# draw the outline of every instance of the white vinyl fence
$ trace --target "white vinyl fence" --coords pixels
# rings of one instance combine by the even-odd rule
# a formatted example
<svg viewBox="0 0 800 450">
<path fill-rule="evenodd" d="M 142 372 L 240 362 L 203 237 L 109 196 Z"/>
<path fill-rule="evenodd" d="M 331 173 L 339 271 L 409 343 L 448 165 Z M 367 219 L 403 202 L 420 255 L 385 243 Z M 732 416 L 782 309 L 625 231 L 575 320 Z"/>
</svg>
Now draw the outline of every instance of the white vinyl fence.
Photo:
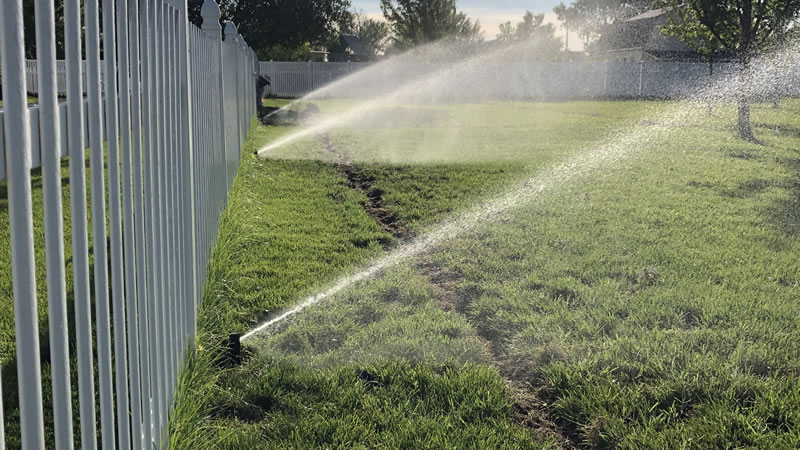
<svg viewBox="0 0 800 450">
<path fill-rule="evenodd" d="M 479 89 L 467 93 L 471 97 L 556 100 L 581 100 L 601 98 L 619 98 L 624 99 L 647 98 L 670 99 L 687 97 L 710 85 L 707 63 L 672 61 L 631 63 L 612 61 L 608 62 L 557 62 L 511 63 L 496 66 L 489 71 L 485 65 L 473 75 L 484 75 L 488 78 L 479 84 Z M 375 63 L 323 62 L 270 62 L 259 62 L 259 72 L 271 76 L 271 82 L 266 94 L 278 97 L 298 98 L 354 73 L 373 66 Z M 351 86 L 349 92 L 346 86 L 336 90 L 334 94 L 355 97 L 380 95 L 396 87 L 385 80 L 412 80 L 424 74 L 436 72 L 446 66 L 439 64 L 395 64 L 376 67 L 376 75 Z M 776 95 L 800 97 L 800 75 L 795 70 L 794 74 L 783 73 L 765 82 L 774 86 Z M 736 63 L 723 62 L 714 64 L 714 80 L 732 79 L 738 68 Z M 37 62 L 29 59 L 26 63 L 27 87 L 31 95 L 38 92 Z M 66 93 L 66 69 L 63 61 L 57 61 L 57 88 L 60 95 Z"/>
<path fill-rule="evenodd" d="M 242 144 L 255 111 L 256 56 L 229 22 L 222 41 L 219 7 L 211 0 L 202 5 L 203 30 L 188 23 L 185 0 L 104 0 L 101 19 L 97 0 L 64 0 L 65 61 L 56 61 L 53 0 L 35 0 L 37 61 L 32 65 L 24 60 L 23 0 L 0 1 L 3 105 L 0 114 L 0 183 L 7 185 L 10 237 L 12 267 L 13 297 L 18 384 L 0 384 L 5 392 L 18 391 L 19 430 L 13 440 L 30 449 L 45 449 L 45 430 L 51 430 L 56 449 L 72 449 L 78 437 L 73 435 L 73 422 L 80 424 L 80 445 L 84 448 L 162 448 L 166 442 L 167 423 L 179 375 L 195 340 L 197 311 L 219 217 L 239 161 Z M 49 356 L 52 396 L 43 399 L 40 335 L 35 268 L 46 268 Z M 72 273 L 65 273 L 61 164 L 62 157 L 69 157 L 69 177 Z M 36 261 L 33 203 L 43 201 L 46 261 Z M 31 170 L 40 167 L 44 199 L 32 199 Z M 0 405 L 0 448 L 4 448 L 10 426 L 2 411 L 12 405 Z M 68 316 L 67 275 L 73 277 L 74 321 Z M 85 153 L 90 151 L 91 202 L 87 200 Z M 39 105 L 28 108 L 25 95 L 34 85 Z M 71 380 L 76 376 L 78 408 L 73 412 Z M 57 95 L 63 91 L 67 100 L 59 105 Z M 99 409 L 95 403 L 95 385 L 99 391 Z"/>
<path fill-rule="evenodd" d="M 704 63 L 678 62 L 654 62 L 628 63 L 614 62 L 538 62 L 483 65 L 470 73 L 475 89 L 464 94 L 470 98 L 573 100 L 601 98 L 683 98 L 699 91 L 709 84 L 709 66 Z M 272 84 L 267 92 L 273 96 L 294 98 L 302 96 L 353 73 L 370 67 L 375 63 L 275 62 L 259 62 L 259 72 L 271 76 Z M 399 64 L 395 63 L 375 67 L 373 76 L 365 77 L 360 82 L 338 88 L 333 93 L 340 96 L 357 97 L 382 95 L 397 88 L 386 80 L 413 80 L 425 74 L 439 71 L 447 66 L 440 64 Z M 761 80 L 774 86 L 776 95 L 800 97 L 800 75 L 795 71 L 791 73 L 776 74 L 775 80 Z M 739 69 L 735 63 L 719 63 L 714 65 L 714 80 L 729 79 Z"/>
</svg>

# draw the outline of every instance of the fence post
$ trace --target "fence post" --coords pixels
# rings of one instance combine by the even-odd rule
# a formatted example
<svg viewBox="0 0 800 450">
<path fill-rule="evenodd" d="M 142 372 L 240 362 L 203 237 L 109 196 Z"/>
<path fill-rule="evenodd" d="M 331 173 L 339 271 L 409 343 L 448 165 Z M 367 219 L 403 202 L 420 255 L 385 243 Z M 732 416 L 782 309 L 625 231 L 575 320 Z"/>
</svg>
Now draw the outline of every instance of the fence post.
<svg viewBox="0 0 800 450">
<path fill-rule="evenodd" d="M 251 78 L 251 73 L 247 66 L 247 60 L 246 55 L 248 46 L 243 36 L 238 34 L 240 47 L 238 51 L 238 60 L 241 74 L 240 81 L 242 85 L 241 89 L 242 101 L 241 106 L 242 106 L 240 127 L 242 135 L 241 141 L 243 146 L 246 139 L 247 130 L 249 127 L 249 118 L 250 116 L 248 112 L 255 98 L 255 95 L 250 96 L 250 87 L 255 82 L 250 82 Z M 233 159 L 235 164 L 238 159 Z"/>
<path fill-rule="evenodd" d="M 638 95 L 641 99 L 641 97 L 643 93 L 643 73 L 644 61 L 640 61 L 639 64 L 639 78 Z"/>
<path fill-rule="evenodd" d="M 219 138 L 219 143 L 222 153 L 222 161 L 225 165 L 225 186 L 229 185 L 227 165 L 227 152 L 224 143 L 225 143 L 224 110 L 225 93 L 224 88 L 224 83 L 225 71 L 222 56 L 221 28 L 220 21 L 221 14 L 218 4 L 213 0 L 205 0 L 201 9 L 202 23 L 202 30 L 210 35 L 213 39 L 213 43 L 212 52 L 215 58 L 211 60 L 218 72 L 218 79 L 216 80 L 218 92 L 218 106 L 217 111 L 211 111 L 212 122 L 211 126 L 218 130 L 215 136 Z M 226 203 L 227 195 L 222 204 Z"/>
<path fill-rule="evenodd" d="M 244 141 L 243 134 L 244 110 L 245 106 L 244 101 L 244 92 L 245 88 L 243 82 L 245 75 L 242 62 L 242 50 L 244 47 L 244 39 L 242 35 L 237 33 L 237 36 L 235 40 L 236 46 L 236 67 L 237 72 L 236 93 L 238 101 L 237 120 L 239 139 L 239 148 L 243 147 Z"/>
<path fill-rule="evenodd" d="M 34 252 L 30 166 L 31 139 L 30 138 L 26 94 L 22 0 L 4 0 L 0 4 L 0 34 L 3 105 L 5 112 L 5 129 L 6 165 L 11 243 L 13 290 L 19 389 L 21 441 L 31 448 L 44 448 L 42 391 L 41 386 Z"/>
<path fill-rule="evenodd" d="M 196 212 L 194 190 L 194 144 L 192 131 L 195 125 L 192 119 L 193 104 L 191 95 L 192 81 L 192 74 L 190 70 L 190 48 L 188 12 L 188 0 L 176 0 L 180 13 L 179 17 L 178 44 L 180 61 L 179 66 L 179 89 L 183 143 L 182 167 L 184 180 L 183 191 L 186 198 L 184 204 L 184 237 L 185 242 L 184 253 L 184 262 L 188 264 L 185 283 L 187 299 L 185 300 L 187 309 L 186 326 L 186 332 L 193 349 L 196 332 L 196 321 L 195 316 L 198 299 L 196 252 L 196 232 L 194 219 Z"/>
<path fill-rule="evenodd" d="M 236 121 L 236 126 L 232 129 L 235 129 L 237 138 L 236 143 L 237 148 L 241 148 L 242 143 L 240 129 L 240 98 L 238 93 L 239 77 L 238 52 L 238 31 L 236 25 L 232 22 L 227 22 L 225 28 L 225 42 L 231 44 L 226 52 L 229 56 L 226 64 L 232 72 L 228 78 L 234 87 L 230 92 L 232 95 L 232 101 L 235 106 L 233 111 L 228 111 L 229 114 L 232 114 Z"/>
<path fill-rule="evenodd" d="M 258 58 L 254 50 L 250 47 L 250 56 L 252 61 L 254 72 L 254 79 L 259 76 L 261 72 L 259 63 Z M 254 105 L 252 111 L 251 116 L 256 115 L 258 112 L 258 105 Z M 255 93 L 255 86 L 254 91 Z"/>
<path fill-rule="evenodd" d="M 214 73 L 213 69 L 217 69 L 217 76 L 218 80 L 213 80 L 217 85 L 216 89 L 209 91 L 211 92 L 218 91 L 217 102 L 211 101 L 212 109 L 218 109 L 216 111 L 210 111 L 211 123 L 209 124 L 212 128 L 212 140 L 211 145 L 216 147 L 217 143 L 214 137 L 221 137 L 220 143 L 224 144 L 225 140 L 225 128 L 222 121 L 224 116 L 224 105 L 225 97 L 223 87 L 223 80 L 225 75 L 222 60 L 222 27 L 219 23 L 220 14 L 219 7 L 214 0 L 205 0 L 199 14 L 203 17 L 203 23 L 202 30 L 207 33 L 212 39 L 213 44 L 211 50 L 214 56 L 211 61 L 213 66 L 212 73 Z M 221 144 L 222 160 L 223 164 L 227 161 L 225 146 Z M 227 186 L 227 175 L 225 175 L 225 183 Z M 220 193 L 214 192 L 215 197 Z M 217 108 L 213 108 L 213 105 L 219 106 Z M 216 186 L 213 190 L 217 191 Z"/>
</svg>

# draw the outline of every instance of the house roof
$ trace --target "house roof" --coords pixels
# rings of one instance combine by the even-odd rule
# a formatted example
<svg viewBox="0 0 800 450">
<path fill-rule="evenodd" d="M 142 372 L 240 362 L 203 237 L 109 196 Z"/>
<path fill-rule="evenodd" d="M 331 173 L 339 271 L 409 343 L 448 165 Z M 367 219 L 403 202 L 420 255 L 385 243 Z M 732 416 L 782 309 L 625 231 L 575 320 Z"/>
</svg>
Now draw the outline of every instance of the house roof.
<svg viewBox="0 0 800 450">
<path fill-rule="evenodd" d="M 638 20 L 649 19 L 657 17 L 664 15 L 664 11 L 661 9 L 653 9 L 655 10 L 650 10 L 633 17 L 628 18 L 623 22 L 634 22 Z"/>
<path fill-rule="evenodd" d="M 341 34 L 341 40 L 343 44 L 351 49 L 354 55 L 363 56 L 370 56 L 371 53 L 357 36 L 351 35 Z"/>
<path fill-rule="evenodd" d="M 664 35 L 660 28 L 666 24 L 667 17 L 662 9 L 654 9 L 625 20 L 612 26 L 612 30 L 604 36 L 605 48 L 612 51 L 617 50 L 638 48 L 646 52 L 673 52 L 677 53 L 692 52 L 691 48 L 677 37 Z"/>
</svg>

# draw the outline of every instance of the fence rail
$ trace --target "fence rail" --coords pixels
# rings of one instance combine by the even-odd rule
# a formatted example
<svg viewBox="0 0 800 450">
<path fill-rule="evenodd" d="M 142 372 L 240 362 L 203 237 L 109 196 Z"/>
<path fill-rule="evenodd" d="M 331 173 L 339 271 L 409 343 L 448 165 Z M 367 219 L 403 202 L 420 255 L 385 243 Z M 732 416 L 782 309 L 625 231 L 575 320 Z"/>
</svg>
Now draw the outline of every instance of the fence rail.
<svg viewBox="0 0 800 450">
<path fill-rule="evenodd" d="M 167 423 L 179 376 L 194 341 L 197 311 L 219 217 L 240 160 L 242 146 L 255 108 L 256 57 L 230 22 L 222 39 L 219 8 L 213 0 L 204 1 L 202 30 L 188 23 L 186 0 L 115 0 L 103 2 L 102 15 L 97 0 L 64 0 L 64 61 L 56 61 L 54 5 L 51 0 L 35 0 L 37 60 L 24 60 L 23 0 L 4 0 L 0 3 L 3 107 L 0 111 L 0 184 L 6 186 L 10 235 L 0 237 L 10 241 L 13 298 L 0 298 L 0 302 L 13 303 L 16 356 L 0 363 L 16 363 L 17 384 L 0 381 L 4 393 L 0 407 L 0 450 L 8 441 L 27 448 L 74 448 L 73 423 L 78 423 L 82 448 L 160 448 L 165 446 Z M 47 323 L 42 322 L 37 296 L 37 269 L 46 271 Z M 72 296 L 67 296 L 64 220 L 70 220 Z M 69 157 L 69 215 L 62 208 L 61 158 Z M 52 397 L 43 399 L 41 356 L 49 355 Z M 44 242 L 34 237 L 34 204 L 42 202 Z M 33 198 L 31 169 L 41 168 L 43 198 Z M 49 337 L 48 350 L 40 354 L 40 322 Z M 73 410 L 73 367 L 77 367 L 77 412 Z M 19 427 L 2 413 L 19 408 Z M 25 92 L 35 92 L 39 104 L 28 106 Z M 36 261 L 36 247 L 45 247 L 45 261 Z M 85 171 L 86 151 L 89 155 L 89 175 Z M 68 315 L 70 301 L 75 317 Z"/>
<path fill-rule="evenodd" d="M 652 62 L 630 63 L 612 61 L 608 62 L 544 62 L 492 64 L 488 67 L 484 66 L 471 75 L 475 77 L 485 76 L 486 80 L 473 82 L 477 90 L 468 92 L 469 97 L 552 99 L 574 100 L 599 98 L 681 98 L 692 95 L 711 83 L 708 64 L 689 62 Z M 301 97 L 330 83 L 369 67 L 375 63 L 274 62 L 259 62 L 259 71 L 272 77 L 268 94 L 280 97 Z M 385 80 L 413 80 L 424 74 L 436 72 L 447 66 L 441 64 L 406 63 L 388 65 L 376 71 L 376 75 L 359 83 L 337 89 L 332 94 L 355 97 L 380 95 L 396 87 L 387 84 Z M 794 73 L 776 74 L 775 80 L 758 80 L 762 83 L 772 83 L 779 95 L 800 97 L 800 74 Z M 714 65 L 713 81 L 729 79 L 739 69 L 735 63 L 719 63 Z"/>
</svg>

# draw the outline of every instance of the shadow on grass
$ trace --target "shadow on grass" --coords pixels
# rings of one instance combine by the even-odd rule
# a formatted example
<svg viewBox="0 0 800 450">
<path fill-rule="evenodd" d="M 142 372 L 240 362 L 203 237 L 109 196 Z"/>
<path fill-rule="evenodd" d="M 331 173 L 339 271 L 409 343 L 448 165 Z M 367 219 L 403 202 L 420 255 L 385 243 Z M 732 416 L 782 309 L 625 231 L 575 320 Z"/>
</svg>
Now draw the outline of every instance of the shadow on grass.
<svg viewBox="0 0 800 450">
<path fill-rule="evenodd" d="M 43 181 L 41 171 L 41 167 L 31 170 L 30 174 L 32 190 L 35 194 L 38 190 L 38 195 L 42 196 Z M 69 169 L 69 157 L 64 157 L 60 159 L 61 175 L 61 184 L 62 190 L 70 190 L 70 178 L 64 171 Z M 8 210 L 8 185 L 6 180 L 0 180 L 0 212 L 4 212 Z M 91 178 L 89 152 L 87 148 L 86 154 L 87 156 L 85 161 L 84 168 L 86 174 L 87 200 L 89 194 L 88 190 L 91 183 Z M 107 174 L 108 166 L 107 159 L 104 159 L 105 184 L 108 184 Z"/>
<path fill-rule="evenodd" d="M 785 137 L 796 138 L 800 139 L 800 127 L 786 124 L 776 124 L 758 123 L 754 123 L 753 126 L 758 129 L 767 130 L 774 132 L 776 136 Z"/>
<path fill-rule="evenodd" d="M 6 444 L 10 448 L 22 448 L 19 405 L 17 352 L 15 347 L 11 346 L 0 369 L 2 378 L 2 399 Z M 71 391 L 73 438 L 75 444 L 80 448 L 80 428 L 76 338 L 75 333 L 75 305 L 74 290 L 71 286 L 73 271 L 71 252 L 65 252 L 64 266 L 67 287 L 66 296 L 68 336 L 69 368 Z M 54 421 L 52 390 L 50 333 L 48 315 L 40 313 L 39 326 L 39 342 L 45 442 L 46 448 L 55 448 Z M 94 367 L 95 406 L 99 400 L 96 359 L 94 356 L 96 322 L 95 318 L 93 245 L 88 247 L 89 271 L 91 329 Z M 43 201 L 43 184 L 41 168 L 30 170 L 33 207 Z M 65 173 L 69 166 L 69 158 L 62 158 L 60 162 L 61 170 L 61 192 L 70 192 L 70 177 Z M 8 185 L 4 179 L 0 184 L 0 213 L 8 214 Z M 85 166 L 87 175 L 87 207 L 90 207 L 90 185 L 89 162 L 87 158 Z M 40 305 L 48 303 L 46 289 L 38 289 L 38 301 Z M 37 272 L 44 271 L 44 260 L 37 259 Z M 63 221 L 70 222 L 70 211 L 67 207 L 63 214 Z M 99 414 L 95 413 L 96 426 L 99 431 Z M 37 276 L 37 283 L 43 283 L 45 278 Z M 45 246 L 37 237 L 36 246 Z M 91 237 L 91 224 L 89 220 L 88 231 Z M 68 236 L 65 235 L 65 245 L 68 245 Z M 64 196 L 61 201 L 69 201 Z M 13 301 L 9 298 L 2 301 Z M 113 314 L 112 307 L 108 310 Z M 112 344 L 112 359 L 114 349 Z"/>
<path fill-rule="evenodd" d="M 18 376 L 17 353 L 15 349 L 8 356 L 2 367 L 2 397 L 4 413 L 6 445 L 10 448 L 22 448 L 21 431 L 19 421 L 20 417 L 18 387 Z M 46 448 L 55 448 L 54 421 L 54 414 L 52 406 L 52 380 L 50 362 L 51 349 L 50 344 L 50 331 L 47 316 L 39 321 L 39 339 L 41 375 L 41 382 L 44 417 L 44 429 Z M 67 291 L 68 344 L 72 406 L 73 438 L 76 448 L 80 448 L 80 425 L 78 393 L 77 356 L 75 329 L 74 291 Z M 90 303 L 92 318 L 92 335 L 94 348 L 95 324 L 94 316 L 95 304 L 93 296 Z M 95 397 L 95 403 L 99 402 L 97 380 L 97 368 L 95 359 L 94 367 Z M 94 267 L 90 266 L 90 286 L 94 286 Z M 96 426 L 99 431 L 99 415 L 96 415 Z M 71 263 L 66 273 L 72 274 Z M 47 302 L 46 297 L 37 300 Z"/>
<path fill-rule="evenodd" d="M 783 199 L 776 202 L 768 208 L 768 214 L 771 221 L 778 229 L 790 236 L 795 236 L 800 234 L 800 157 L 793 158 L 779 158 L 779 163 L 785 167 L 792 173 L 792 177 L 783 183 L 782 187 L 789 191 L 789 195 Z"/>
</svg>

